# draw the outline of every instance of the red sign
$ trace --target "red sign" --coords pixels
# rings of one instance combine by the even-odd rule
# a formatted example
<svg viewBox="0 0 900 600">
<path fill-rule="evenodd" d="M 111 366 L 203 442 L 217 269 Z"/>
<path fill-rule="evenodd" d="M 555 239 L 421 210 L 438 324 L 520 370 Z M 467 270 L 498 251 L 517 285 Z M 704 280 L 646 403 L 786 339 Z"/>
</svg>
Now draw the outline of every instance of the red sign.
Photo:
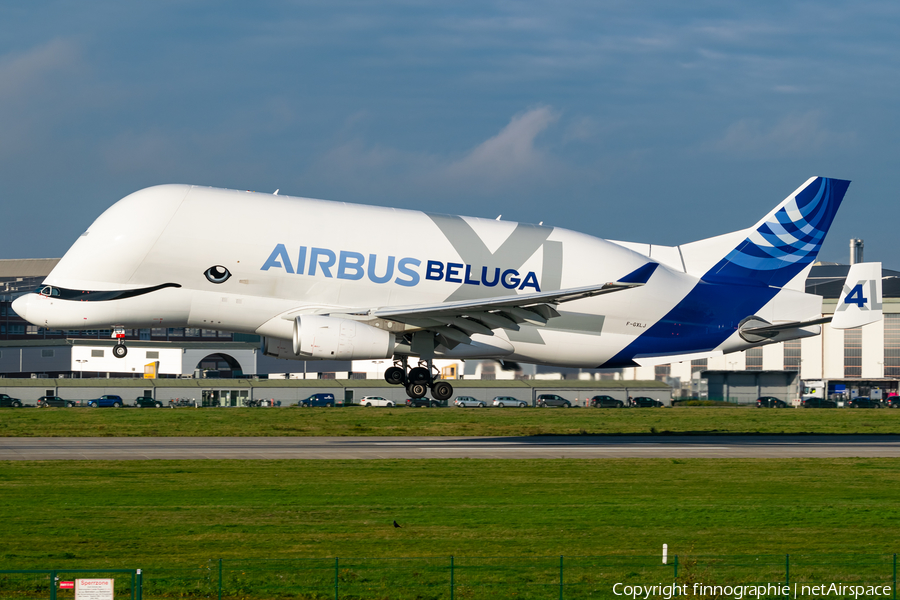
<svg viewBox="0 0 900 600">
<path fill-rule="evenodd" d="M 75 581 L 60 581 L 59 584 L 59 588 L 62 589 L 74 589 L 75 585 Z"/>
</svg>

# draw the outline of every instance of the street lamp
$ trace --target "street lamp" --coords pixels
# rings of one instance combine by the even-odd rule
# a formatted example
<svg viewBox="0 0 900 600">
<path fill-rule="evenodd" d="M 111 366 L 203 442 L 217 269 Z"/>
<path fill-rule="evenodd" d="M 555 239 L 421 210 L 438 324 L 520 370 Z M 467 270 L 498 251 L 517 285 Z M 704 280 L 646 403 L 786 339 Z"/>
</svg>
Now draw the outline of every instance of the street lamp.
<svg viewBox="0 0 900 600">
<path fill-rule="evenodd" d="M 86 359 L 75 359 L 77 360 L 75 362 L 79 363 L 79 378 L 83 378 L 83 373 L 84 363 L 88 362 L 88 360 Z"/>
</svg>

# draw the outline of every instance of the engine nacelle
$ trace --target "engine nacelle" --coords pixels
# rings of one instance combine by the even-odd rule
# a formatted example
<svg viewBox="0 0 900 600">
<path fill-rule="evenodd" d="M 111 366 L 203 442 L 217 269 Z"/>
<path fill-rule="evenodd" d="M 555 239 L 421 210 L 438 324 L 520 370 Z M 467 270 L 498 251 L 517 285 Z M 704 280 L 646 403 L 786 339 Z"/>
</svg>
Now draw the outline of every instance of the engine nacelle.
<svg viewBox="0 0 900 600">
<path fill-rule="evenodd" d="M 263 354 L 281 359 L 304 360 L 355 360 L 392 358 L 395 345 L 395 338 L 393 333 L 351 320 L 319 315 L 303 315 L 295 318 L 293 339 L 289 340 L 271 337 L 265 337 L 263 341 Z"/>
<path fill-rule="evenodd" d="M 264 354 L 271 356 L 300 360 L 355 360 L 392 358 L 396 339 L 393 333 L 352 320 L 320 315 L 302 315 L 295 318 L 292 340 L 266 337 L 264 341 Z"/>
<path fill-rule="evenodd" d="M 267 336 L 263 338 L 262 350 L 265 355 L 281 359 L 300 360 L 355 360 L 391 358 L 394 352 L 395 338 L 393 333 L 351 320 L 317 315 L 305 315 L 295 318 L 293 339 L 289 340 Z"/>
</svg>

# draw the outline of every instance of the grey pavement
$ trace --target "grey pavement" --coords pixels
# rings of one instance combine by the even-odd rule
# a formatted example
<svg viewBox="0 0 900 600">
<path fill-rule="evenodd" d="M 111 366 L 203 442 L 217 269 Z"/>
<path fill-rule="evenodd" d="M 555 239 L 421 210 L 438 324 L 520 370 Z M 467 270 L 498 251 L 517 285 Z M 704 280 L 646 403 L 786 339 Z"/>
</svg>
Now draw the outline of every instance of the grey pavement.
<svg viewBox="0 0 900 600">
<path fill-rule="evenodd" d="M 380 459 L 463 458 L 518 459 L 551 458 L 555 459 L 644 458 L 804 458 L 827 457 L 900 457 L 900 436 L 878 435 L 746 435 L 656 436 L 570 436 L 498 437 L 177 437 L 103 438 L 75 437 L 20 438 L 0 437 L 0 460 L 145 460 L 174 459 Z"/>
</svg>

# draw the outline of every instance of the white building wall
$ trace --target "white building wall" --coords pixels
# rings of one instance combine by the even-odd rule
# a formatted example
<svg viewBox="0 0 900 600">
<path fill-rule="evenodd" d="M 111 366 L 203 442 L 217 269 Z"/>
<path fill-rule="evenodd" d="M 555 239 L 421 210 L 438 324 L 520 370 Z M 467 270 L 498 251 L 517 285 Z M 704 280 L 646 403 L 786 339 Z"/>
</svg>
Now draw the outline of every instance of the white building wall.
<svg viewBox="0 0 900 600">
<path fill-rule="evenodd" d="M 824 349 L 823 353 L 823 377 L 827 379 L 842 379 L 844 376 L 844 338 L 842 330 L 833 329 L 829 324 L 823 325 L 822 340 Z"/>
<path fill-rule="evenodd" d="M 808 380 L 817 380 L 823 378 L 823 354 L 822 350 L 823 342 L 823 335 L 801 339 L 801 368 L 800 373 L 801 379 Z"/>
<path fill-rule="evenodd" d="M 655 380 L 655 366 L 643 366 L 639 367 L 634 367 L 634 375 L 633 379 L 640 380 Z"/>
<path fill-rule="evenodd" d="M 771 344 L 763 347 L 763 359 L 762 370 L 784 370 L 784 347 L 782 342 L 777 344 Z"/>
<path fill-rule="evenodd" d="M 868 378 L 882 378 L 884 375 L 884 323 L 883 320 L 862 327 L 862 367 L 861 376 L 863 379 Z"/>
<path fill-rule="evenodd" d="M 111 346 L 86 346 L 78 345 L 71 348 L 71 371 L 76 372 L 95 372 L 134 373 L 143 374 L 145 365 L 152 362 L 159 361 L 159 374 L 168 374 L 172 375 L 181 374 L 182 361 L 182 348 L 171 348 L 155 347 L 151 349 L 136 347 L 129 343 L 127 356 L 120 359 L 113 356 Z M 158 358 L 147 358 L 148 351 L 158 353 Z M 102 356 L 93 356 L 94 351 L 102 352 Z"/>
<path fill-rule="evenodd" d="M 708 370 L 728 370 L 729 368 L 728 362 L 736 360 L 733 358 L 739 355 L 737 354 L 726 354 L 728 355 L 723 355 L 711 357 L 708 360 Z"/>
<path fill-rule="evenodd" d="M 376 360 L 355 360 L 351 362 L 351 370 L 355 373 L 365 373 L 367 379 L 383 379 L 385 371 L 393 365 L 393 359 L 378 359 Z M 452 365 L 457 365 L 458 378 L 462 375 L 465 365 L 461 360 L 447 359 L 434 359 L 433 365 L 439 369 Z M 409 366 L 413 367 L 417 366 L 418 360 L 416 357 L 410 357 Z M 497 377 L 498 379 L 505 378 L 514 379 L 515 372 L 509 371 L 510 377 Z M 499 364 L 496 368 L 498 372 L 501 371 Z M 317 376 L 307 378 L 317 378 Z M 474 377 L 477 379 L 481 377 Z"/>
<path fill-rule="evenodd" d="M 681 383 L 690 382 L 691 378 L 691 361 L 684 361 L 672 364 L 671 367 L 670 377 L 676 378 L 680 378 Z"/>
</svg>

